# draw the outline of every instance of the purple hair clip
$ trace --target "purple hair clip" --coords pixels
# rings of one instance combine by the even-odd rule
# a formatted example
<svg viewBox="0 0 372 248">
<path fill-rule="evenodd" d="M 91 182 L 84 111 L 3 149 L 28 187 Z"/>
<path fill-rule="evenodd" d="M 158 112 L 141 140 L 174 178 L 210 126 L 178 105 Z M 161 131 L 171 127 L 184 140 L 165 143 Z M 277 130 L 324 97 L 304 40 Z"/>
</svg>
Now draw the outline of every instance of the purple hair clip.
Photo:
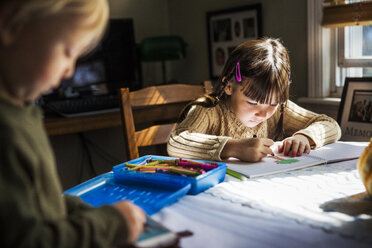
<svg viewBox="0 0 372 248">
<path fill-rule="evenodd" d="M 241 82 L 242 78 L 241 79 L 240 66 L 239 62 L 237 62 L 236 67 L 236 80 L 239 82 Z"/>
</svg>

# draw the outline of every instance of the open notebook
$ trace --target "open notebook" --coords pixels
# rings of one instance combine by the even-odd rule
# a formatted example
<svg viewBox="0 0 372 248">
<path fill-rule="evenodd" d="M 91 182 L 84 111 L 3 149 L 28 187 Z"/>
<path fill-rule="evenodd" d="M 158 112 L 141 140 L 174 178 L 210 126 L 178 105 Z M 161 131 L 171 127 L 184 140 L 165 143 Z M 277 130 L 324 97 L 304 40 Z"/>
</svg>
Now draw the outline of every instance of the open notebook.
<svg viewBox="0 0 372 248">
<path fill-rule="evenodd" d="M 357 159 L 368 144 L 368 142 L 338 142 L 327 145 L 316 150 L 312 150 L 310 154 L 306 154 L 300 157 L 288 157 L 281 154 L 277 154 L 277 147 L 282 142 L 277 142 L 271 147 L 276 156 L 268 156 L 262 159 L 262 161 L 254 163 L 242 162 L 238 160 L 230 159 L 226 161 L 226 163 L 229 169 L 239 173 L 249 178 L 258 177 L 288 171 L 294 170 L 327 163 L 331 163 L 353 159 Z"/>
</svg>

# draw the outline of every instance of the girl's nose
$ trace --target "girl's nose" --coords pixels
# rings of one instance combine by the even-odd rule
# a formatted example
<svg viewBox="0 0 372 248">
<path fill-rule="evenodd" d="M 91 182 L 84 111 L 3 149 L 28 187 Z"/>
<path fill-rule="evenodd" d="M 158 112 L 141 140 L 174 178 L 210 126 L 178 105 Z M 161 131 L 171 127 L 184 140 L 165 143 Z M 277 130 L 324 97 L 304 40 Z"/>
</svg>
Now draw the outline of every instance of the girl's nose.
<svg viewBox="0 0 372 248">
<path fill-rule="evenodd" d="M 255 114 L 256 116 L 261 117 L 266 117 L 267 115 L 267 110 L 265 108 L 261 108 L 257 110 Z"/>
</svg>

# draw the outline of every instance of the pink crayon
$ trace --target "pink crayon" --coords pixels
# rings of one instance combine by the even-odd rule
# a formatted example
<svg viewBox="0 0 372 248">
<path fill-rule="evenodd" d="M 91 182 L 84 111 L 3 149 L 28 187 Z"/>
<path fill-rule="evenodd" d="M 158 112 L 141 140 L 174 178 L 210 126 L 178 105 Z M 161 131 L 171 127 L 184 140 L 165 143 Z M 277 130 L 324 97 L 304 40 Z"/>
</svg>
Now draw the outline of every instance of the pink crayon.
<svg viewBox="0 0 372 248">
<path fill-rule="evenodd" d="M 181 159 L 178 163 L 179 166 L 190 167 L 194 167 L 201 168 L 206 170 L 210 170 L 216 168 L 216 166 L 214 165 L 199 163 L 194 163 L 190 161 L 191 162 L 185 162 L 182 160 Z"/>
<path fill-rule="evenodd" d="M 179 161 L 189 162 L 195 164 L 202 164 L 215 165 L 213 166 L 218 167 L 218 163 L 213 162 L 211 163 L 204 163 L 196 161 L 187 160 L 180 158 Z"/>
</svg>

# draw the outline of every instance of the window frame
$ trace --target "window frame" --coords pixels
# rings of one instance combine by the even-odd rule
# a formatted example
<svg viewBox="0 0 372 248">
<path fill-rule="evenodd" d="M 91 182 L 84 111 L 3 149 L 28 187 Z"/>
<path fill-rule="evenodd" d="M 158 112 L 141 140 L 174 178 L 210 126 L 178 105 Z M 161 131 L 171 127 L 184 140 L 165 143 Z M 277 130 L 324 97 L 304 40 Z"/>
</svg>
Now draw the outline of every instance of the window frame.
<svg viewBox="0 0 372 248">
<path fill-rule="evenodd" d="M 339 28 L 337 29 L 338 35 L 338 47 L 339 45 L 338 54 L 338 66 L 341 67 L 372 67 L 372 59 L 349 58 L 345 58 L 345 29 L 343 28 Z"/>
<path fill-rule="evenodd" d="M 337 92 L 335 87 L 336 75 L 336 52 L 337 50 L 336 33 L 335 29 L 326 29 L 321 26 L 323 7 L 323 0 L 307 0 L 308 38 L 308 97 L 313 98 L 317 98 L 321 97 L 323 98 L 332 96 L 331 92 Z"/>
<path fill-rule="evenodd" d="M 353 59 L 345 58 L 344 28 L 323 28 L 321 24 L 323 12 L 323 0 L 307 0 L 308 38 L 308 97 L 313 98 L 335 97 L 340 98 L 342 93 L 344 83 L 342 79 L 346 76 L 352 76 L 347 68 L 358 67 L 372 67 L 372 59 Z"/>
</svg>

